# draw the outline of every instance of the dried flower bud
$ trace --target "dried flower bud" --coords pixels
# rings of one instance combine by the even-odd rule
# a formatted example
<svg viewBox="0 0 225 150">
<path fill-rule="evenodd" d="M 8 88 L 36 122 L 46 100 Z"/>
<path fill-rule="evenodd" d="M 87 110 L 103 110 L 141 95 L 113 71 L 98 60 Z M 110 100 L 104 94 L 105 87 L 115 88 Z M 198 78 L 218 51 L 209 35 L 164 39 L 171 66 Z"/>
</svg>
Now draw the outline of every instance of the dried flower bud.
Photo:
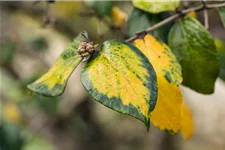
<svg viewBox="0 0 225 150">
<path fill-rule="evenodd" d="M 89 44 L 87 44 L 86 47 L 86 49 L 93 49 L 95 47 L 93 45 Z"/>
<path fill-rule="evenodd" d="M 95 50 L 98 46 L 98 44 L 95 44 L 94 47 Z"/>
<path fill-rule="evenodd" d="M 81 42 L 79 46 L 84 46 L 85 47 L 87 43 L 88 42 Z"/>
<path fill-rule="evenodd" d="M 79 45 L 77 52 L 78 54 L 85 58 L 89 57 L 95 50 L 95 49 L 97 46 L 98 45 L 94 45 L 93 42 L 81 42 Z"/>
<path fill-rule="evenodd" d="M 78 50 L 78 51 L 84 47 L 79 45 Z"/>
<path fill-rule="evenodd" d="M 77 52 L 80 54 L 85 52 L 87 51 L 83 48 L 80 48 L 80 50 L 79 48 Z"/>
<path fill-rule="evenodd" d="M 83 57 L 87 57 L 91 54 L 87 52 L 83 53 L 80 55 Z"/>
<path fill-rule="evenodd" d="M 92 48 L 88 50 L 89 53 L 93 53 L 95 50 L 96 49 Z"/>
</svg>

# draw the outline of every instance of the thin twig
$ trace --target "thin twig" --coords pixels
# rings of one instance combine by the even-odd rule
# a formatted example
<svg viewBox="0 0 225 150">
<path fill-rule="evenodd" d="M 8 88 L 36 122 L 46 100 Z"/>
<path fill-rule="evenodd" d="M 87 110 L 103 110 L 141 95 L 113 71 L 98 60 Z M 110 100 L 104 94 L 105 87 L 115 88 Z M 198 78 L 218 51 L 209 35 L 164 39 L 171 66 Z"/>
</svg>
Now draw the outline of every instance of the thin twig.
<svg viewBox="0 0 225 150">
<path fill-rule="evenodd" d="M 204 6 L 203 4 L 199 6 L 187 9 L 181 10 L 181 11 L 158 23 L 144 30 L 138 32 L 133 36 L 126 40 L 127 42 L 131 42 L 140 37 L 144 34 L 148 33 L 166 24 L 179 18 L 184 16 L 190 12 L 195 11 L 193 12 L 198 12 L 203 10 L 215 8 L 223 7 L 225 6 L 225 2 L 221 3 L 215 4 L 209 4 Z"/>
<path fill-rule="evenodd" d="M 201 0 L 202 5 L 205 7 L 206 5 L 206 0 Z"/>
<path fill-rule="evenodd" d="M 209 22 L 207 9 L 205 9 L 204 10 L 204 25 L 207 30 L 209 27 Z M 204 8 L 206 7 L 206 0 L 202 0 L 202 4 Z"/>
<path fill-rule="evenodd" d="M 204 20 L 205 28 L 208 29 L 209 28 L 209 24 L 208 13 L 206 9 L 204 9 Z"/>
<path fill-rule="evenodd" d="M 47 26 L 51 23 L 52 23 L 52 19 L 50 13 L 49 15 L 50 7 L 50 3 L 52 2 L 46 1 L 45 4 L 44 13 L 44 17 L 43 22 L 41 26 L 41 27 L 45 28 Z M 42 2 L 41 0 L 37 0 L 33 2 L 33 4 L 34 6 Z"/>
<path fill-rule="evenodd" d="M 55 22 L 55 20 L 50 14 L 50 8 L 51 4 L 55 1 L 48 1 L 45 3 L 46 7 L 45 5 L 44 15 L 45 13 L 44 20 L 42 26 L 44 28 L 51 24 Z"/>
<path fill-rule="evenodd" d="M 225 7 L 225 2 L 221 3 L 215 4 L 206 5 L 207 9 L 217 8 L 221 7 Z"/>
<path fill-rule="evenodd" d="M 34 2 L 33 0 L 33 5 L 35 5 L 41 2 L 40 0 L 35 0 Z"/>
</svg>

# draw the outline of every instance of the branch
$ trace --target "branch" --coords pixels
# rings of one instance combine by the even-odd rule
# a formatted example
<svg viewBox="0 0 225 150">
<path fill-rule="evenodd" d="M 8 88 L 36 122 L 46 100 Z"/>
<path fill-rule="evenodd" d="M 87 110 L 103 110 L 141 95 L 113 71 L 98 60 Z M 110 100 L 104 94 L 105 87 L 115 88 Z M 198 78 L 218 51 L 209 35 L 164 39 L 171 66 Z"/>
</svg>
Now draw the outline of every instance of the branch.
<svg viewBox="0 0 225 150">
<path fill-rule="evenodd" d="M 210 28 L 209 27 L 209 22 L 207 9 L 205 9 L 204 10 L 204 24 L 206 29 Z M 206 7 L 206 0 L 202 0 L 202 4 L 204 8 Z"/>
<path fill-rule="evenodd" d="M 205 5 L 205 7 L 203 4 L 199 6 L 187 9 L 184 9 L 180 11 L 166 19 L 146 29 L 138 32 L 132 37 L 131 37 L 125 41 L 127 42 L 131 42 L 137 39 L 143 35 L 152 31 L 159 28 L 160 27 L 164 25 L 181 17 L 183 17 L 187 14 L 193 11 L 197 12 L 205 10 L 210 9 L 216 8 L 223 7 L 225 6 L 225 2 L 222 3 L 214 4 Z"/>
</svg>

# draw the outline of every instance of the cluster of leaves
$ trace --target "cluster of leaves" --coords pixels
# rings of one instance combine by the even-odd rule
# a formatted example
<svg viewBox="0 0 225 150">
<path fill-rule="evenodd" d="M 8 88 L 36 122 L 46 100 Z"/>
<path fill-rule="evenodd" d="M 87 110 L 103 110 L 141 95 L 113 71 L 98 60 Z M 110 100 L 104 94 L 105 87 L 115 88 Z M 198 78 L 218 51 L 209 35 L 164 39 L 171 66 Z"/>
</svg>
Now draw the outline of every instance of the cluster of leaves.
<svg viewBox="0 0 225 150">
<path fill-rule="evenodd" d="M 152 35 L 148 34 L 142 39 L 136 39 L 132 44 L 124 41 L 110 40 L 104 42 L 99 51 L 94 52 L 86 64 L 81 72 L 81 79 L 84 87 L 87 91 L 95 100 L 112 109 L 118 112 L 132 116 L 144 122 L 148 130 L 151 122 L 162 130 L 172 133 L 176 133 L 181 129 L 185 137 L 189 137 L 192 133 L 193 129 L 190 112 L 184 102 L 179 86 L 181 84 L 185 85 L 198 92 L 205 94 L 210 94 L 214 92 L 214 83 L 219 74 L 220 64 L 214 40 L 210 34 L 196 18 L 188 16 L 178 20 L 176 23 L 171 23 L 153 32 Z M 27 87 L 31 90 L 46 96 L 57 96 L 63 93 L 68 79 L 73 71 L 83 59 L 77 52 L 80 43 L 85 41 L 88 36 L 85 31 L 78 35 L 59 57 L 53 67 L 44 75 L 39 79 Z M 149 27 L 171 15 L 168 10 L 174 11 L 179 5 L 179 1 L 159 3 L 148 1 L 139 1 L 133 0 L 134 8 L 128 21 L 129 35 L 131 36 L 138 31 Z M 112 16 L 112 2 L 95 2 L 91 1 L 88 5 L 94 9 L 100 15 Z M 225 20 L 224 15 L 224 8 L 220 11 L 223 22 Z M 168 47 L 166 44 L 168 40 Z"/>
</svg>

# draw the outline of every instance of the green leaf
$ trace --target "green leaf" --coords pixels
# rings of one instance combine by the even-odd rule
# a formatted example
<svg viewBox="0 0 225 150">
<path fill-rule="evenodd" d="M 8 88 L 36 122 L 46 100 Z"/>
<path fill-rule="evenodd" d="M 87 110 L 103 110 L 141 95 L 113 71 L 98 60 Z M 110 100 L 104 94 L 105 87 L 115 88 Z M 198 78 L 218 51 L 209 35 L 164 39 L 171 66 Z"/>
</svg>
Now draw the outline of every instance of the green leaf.
<svg viewBox="0 0 225 150">
<path fill-rule="evenodd" d="M 220 13 L 221 20 L 225 28 L 225 7 L 222 7 L 218 9 L 219 11 L 219 15 Z"/>
<path fill-rule="evenodd" d="M 157 14 L 146 13 L 146 12 L 139 10 L 141 9 L 133 8 L 133 9 L 128 21 L 128 35 L 131 36 L 135 35 L 135 33 L 144 29 L 146 29 L 163 20 L 169 17 L 171 13 L 165 12 Z M 168 35 L 169 31 L 172 26 L 173 23 L 171 22 L 160 28 L 153 31 L 152 34 L 153 35 L 159 39 L 165 42 L 167 42 Z"/>
<path fill-rule="evenodd" d="M 5 70 L 1 68 L 0 71 L 0 80 L 1 78 L 0 86 L 0 90 L 2 94 L 3 94 L 5 99 L 11 100 L 15 102 L 24 102 L 22 101 L 26 100 L 26 95 L 25 95 L 23 90 L 21 88 L 21 84 L 19 80 L 13 78 L 12 74 L 11 74 Z"/>
<path fill-rule="evenodd" d="M 82 34 L 88 34 L 85 32 L 81 32 L 74 40 L 63 52 L 49 71 L 40 78 L 33 83 L 28 85 L 29 89 L 42 95 L 49 96 L 56 96 L 61 95 L 64 91 L 68 79 L 74 70 L 82 60 L 82 57 L 76 53 L 77 50 L 80 43 L 85 40 Z"/>
<path fill-rule="evenodd" d="M 22 135 L 21 137 L 22 128 L 12 123 L 11 123 L 4 121 L 5 122 L 1 122 L 0 127 L 0 150 L 18 150 L 22 149 L 22 147 L 25 142 L 25 139 Z"/>
<path fill-rule="evenodd" d="M 22 150 L 56 150 L 56 148 L 52 145 L 47 140 L 42 137 L 38 135 L 34 135 L 36 136 L 29 141 L 30 142 L 25 143 Z M 34 132 L 32 135 L 32 132 L 30 136 L 33 136 Z"/>
<path fill-rule="evenodd" d="M 113 4 L 113 2 L 111 1 L 86 1 L 87 5 L 92 8 L 96 11 L 98 15 L 102 16 L 106 15 L 110 15 L 111 13 L 112 8 Z"/>
<path fill-rule="evenodd" d="M 147 12 L 152 13 L 159 13 L 165 11 L 170 11 L 168 10 L 174 11 L 178 6 L 179 8 L 180 2 L 180 0 L 169 0 L 165 1 L 161 2 L 163 1 L 150 0 L 146 1 L 148 0 L 142 1 L 144 0 L 132 0 L 133 4 L 135 7 Z"/>
<path fill-rule="evenodd" d="M 16 46 L 15 43 L 14 43 L 11 41 L 7 41 L 5 42 L 0 45 L 1 53 L 0 64 L 3 65 L 9 63 L 11 63 L 9 62 L 13 59 L 15 50 L 16 50 Z"/>
<path fill-rule="evenodd" d="M 220 61 L 220 75 L 219 75 L 221 79 L 223 79 L 225 82 L 225 41 L 221 39 L 217 38 L 215 38 L 215 42 L 217 50 L 219 55 Z"/>
<path fill-rule="evenodd" d="M 154 108 L 156 103 L 157 95 L 157 86 L 156 75 L 154 70 L 152 66 L 146 57 L 134 46 L 126 42 L 113 41 L 111 40 L 104 42 L 100 52 L 96 52 L 90 59 L 87 64 L 83 69 L 81 75 L 82 82 L 85 88 L 92 97 L 97 101 L 110 108 L 123 114 L 130 115 L 144 122 L 148 130 L 149 126 L 150 113 Z"/>
<path fill-rule="evenodd" d="M 34 94 L 32 95 L 33 97 L 31 98 L 35 99 L 35 101 L 39 106 L 41 109 L 50 114 L 53 115 L 58 113 L 58 109 L 59 103 L 61 97 L 46 97 L 38 94 Z"/>
<path fill-rule="evenodd" d="M 33 50 L 38 51 L 43 51 L 47 49 L 48 48 L 48 44 L 46 39 L 43 37 L 39 37 L 37 38 L 32 40 L 31 43 L 33 47 Z"/>
<path fill-rule="evenodd" d="M 215 81 L 218 76 L 219 72 L 219 61 L 215 46 L 214 41 L 210 34 L 195 18 L 191 17 L 186 17 L 176 24 L 174 25 L 169 34 L 169 46 L 176 56 L 180 63 L 182 67 L 183 80 L 183 84 L 198 92 L 205 94 L 209 94 L 214 92 L 214 85 Z"/>
</svg>

